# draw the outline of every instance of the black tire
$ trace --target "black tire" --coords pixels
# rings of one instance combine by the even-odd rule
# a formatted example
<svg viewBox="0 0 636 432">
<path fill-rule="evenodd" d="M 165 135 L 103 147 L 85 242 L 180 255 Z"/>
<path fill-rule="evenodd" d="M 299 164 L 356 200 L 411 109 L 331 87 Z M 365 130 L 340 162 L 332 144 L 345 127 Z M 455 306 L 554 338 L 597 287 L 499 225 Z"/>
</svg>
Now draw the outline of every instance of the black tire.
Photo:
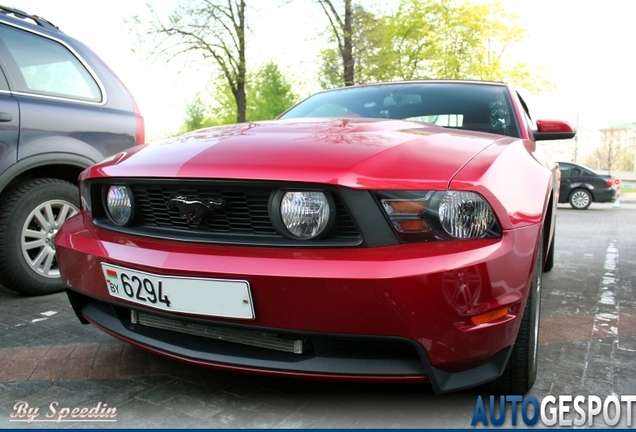
<svg viewBox="0 0 636 432">
<path fill-rule="evenodd" d="M 65 289 L 60 277 L 55 253 L 54 238 L 63 222 L 78 211 L 79 205 L 79 194 L 76 186 L 65 181 L 49 178 L 26 181 L 8 189 L 1 196 L 3 210 L 0 216 L 0 284 L 9 289 L 28 295 L 40 295 L 54 293 Z"/>
<path fill-rule="evenodd" d="M 543 272 L 548 272 L 552 270 L 554 266 L 554 249 L 555 239 L 553 236 L 553 240 L 547 253 L 546 259 L 543 268 Z"/>
<path fill-rule="evenodd" d="M 588 209 L 592 202 L 593 202 L 593 198 L 591 193 L 585 189 L 576 189 L 569 195 L 569 202 L 572 208 L 578 210 L 583 210 Z"/>
<path fill-rule="evenodd" d="M 542 276 L 542 252 L 540 246 L 533 269 L 532 281 L 520 327 L 512 352 L 502 375 L 494 381 L 486 384 L 487 389 L 494 392 L 504 394 L 526 394 L 532 387 L 536 379 L 537 369 L 539 320 L 540 312 Z"/>
</svg>

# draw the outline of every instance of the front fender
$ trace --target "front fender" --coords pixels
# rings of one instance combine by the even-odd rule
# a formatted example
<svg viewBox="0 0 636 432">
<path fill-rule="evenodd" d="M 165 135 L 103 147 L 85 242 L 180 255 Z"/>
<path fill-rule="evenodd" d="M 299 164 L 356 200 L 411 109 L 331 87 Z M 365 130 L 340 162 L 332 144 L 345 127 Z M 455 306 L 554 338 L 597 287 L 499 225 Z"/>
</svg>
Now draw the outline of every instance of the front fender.
<svg viewBox="0 0 636 432">
<path fill-rule="evenodd" d="M 462 168 L 450 182 L 450 189 L 457 190 L 470 190 L 478 192 L 486 198 L 493 208 L 501 224 L 503 229 L 513 229 L 543 223 L 555 182 L 555 174 L 547 167 L 538 162 L 533 156 L 534 147 L 532 142 L 519 140 L 509 144 L 500 144 L 496 143 L 480 153 Z"/>
<path fill-rule="evenodd" d="M 90 144 L 84 140 L 62 135 L 54 136 L 49 136 L 51 135 L 30 140 L 23 139 L 20 144 L 18 158 L 20 160 L 38 156 L 42 154 L 48 154 L 57 153 L 55 154 L 81 155 L 86 159 L 91 161 L 90 165 L 104 159 L 107 155 L 95 145 Z M 94 138 L 95 144 L 101 141 Z"/>
<path fill-rule="evenodd" d="M 80 155 L 55 152 L 51 153 L 40 154 L 20 160 L 0 175 L 0 192 L 14 179 L 20 175 L 33 169 L 40 167 L 54 165 L 67 165 L 76 167 L 84 170 L 95 162 L 90 159 Z"/>
</svg>

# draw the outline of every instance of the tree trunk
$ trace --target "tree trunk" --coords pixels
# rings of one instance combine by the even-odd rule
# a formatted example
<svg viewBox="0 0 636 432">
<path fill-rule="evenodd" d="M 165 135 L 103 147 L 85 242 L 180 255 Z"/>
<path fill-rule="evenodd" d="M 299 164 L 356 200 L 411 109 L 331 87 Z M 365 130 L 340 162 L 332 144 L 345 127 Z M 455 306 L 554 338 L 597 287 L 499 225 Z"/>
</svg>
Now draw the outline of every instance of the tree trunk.
<svg viewBox="0 0 636 432">
<path fill-rule="evenodd" d="M 238 15 L 239 21 L 239 29 L 237 29 L 239 45 L 239 60 L 238 64 L 237 89 L 236 96 L 235 94 L 237 109 L 237 122 L 241 123 L 246 121 L 246 111 L 247 107 L 245 86 L 246 80 L 246 66 L 245 43 L 245 0 L 240 0 Z"/>
<path fill-rule="evenodd" d="M 165 22 L 160 20 L 150 20 L 146 25 L 150 28 L 143 33 L 153 38 L 153 55 L 163 56 L 168 60 L 175 59 L 178 55 L 196 52 L 202 54 L 203 59 L 217 66 L 222 78 L 226 80 L 231 91 L 236 107 L 236 121 L 246 122 L 247 105 L 245 88 L 246 84 L 246 0 L 179 0 L 174 11 Z M 149 5 L 149 9 L 154 13 L 155 9 Z"/>
<path fill-rule="evenodd" d="M 353 53 L 353 44 L 352 35 L 353 19 L 352 0 L 344 0 L 344 21 L 331 0 L 317 0 L 322 7 L 324 12 L 329 20 L 334 37 L 338 44 L 338 49 L 342 60 L 343 70 L 342 78 L 345 86 L 350 86 L 354 84 L 354 71 L 355 61 Z"/>
<path fill-rule="evenodd" d="M 342 57 L 344 69 L 344 86 L 350 86 L 354 85 L 354 63 L 352 40 L 352 9 L 351 0 L 345 0 L 344 4 L 345 6 L 345 12 L 343 34 L 343 38 Z"/>
<path fill-rule="evenodd" d="M 237 111 L 237 122 L 241 123 L 246 121 L 246 109 L 247 105 L 246 101 L 245 82 L 243 81 L 237 83 L 237 90 L 235 94 L 234 93 L 236 103 Z"/>
</svg>

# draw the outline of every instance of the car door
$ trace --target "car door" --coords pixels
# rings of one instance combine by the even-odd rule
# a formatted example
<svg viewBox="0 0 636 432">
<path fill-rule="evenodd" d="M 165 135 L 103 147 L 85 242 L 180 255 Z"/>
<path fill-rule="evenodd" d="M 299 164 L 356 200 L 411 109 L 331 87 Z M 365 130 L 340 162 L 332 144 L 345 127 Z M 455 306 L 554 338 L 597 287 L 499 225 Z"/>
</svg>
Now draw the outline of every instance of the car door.
<svg viewBox="0 0 636 432">
<path fill-rule="evenodd" d="M 124 116 L 117 110 L 106 109 L 108 98 L 103 84 L 91 68 L 65 43 L 52 37 L 17 27 L 0 24 L 0 40 L 3 50 L 0 57 L 12 95 L 19 104 L 21 115 L 19 144 L 17 157 L 19 161 L 37 155 L 81 155 L 86 166 L 102 159 L 106 156 L 134 145 L 134 135 L 128 131 L 135 131 L 135 117 L 129 112 Z"/>
<path fill-rule="evenodd" d="M 17 156 L 17 149 L 19 134 L 19 110 L 17 102 L 10 94 L 7 82 L 1 68 L 0 69 L 0 175 L 16 162 Z"/>
<path fill-rule="evenodd" d="M 560 163 L 559 168 L 561 172 L 561 176 L 560 195 L 562 202 L 567 202 L 570 194 L 573 188 L 573 180 L 578 184 L 580 183 L 581 170 L 578 168 L 568 164 Z"/>
</svg>

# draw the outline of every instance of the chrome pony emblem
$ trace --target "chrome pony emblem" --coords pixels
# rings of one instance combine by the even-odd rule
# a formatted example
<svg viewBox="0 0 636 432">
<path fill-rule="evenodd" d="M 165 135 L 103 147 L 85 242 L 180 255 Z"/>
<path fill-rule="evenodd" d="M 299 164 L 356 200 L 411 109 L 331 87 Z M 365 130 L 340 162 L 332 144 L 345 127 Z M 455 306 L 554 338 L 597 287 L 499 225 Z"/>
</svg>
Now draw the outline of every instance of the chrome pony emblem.
<svg viewBox="0 0 636 432">
<path fill-rule="evenodd" d="M 169 200 L 167 204 L 167 209 L 177 208 L 181 217 L 186 219 L 187 223 L 198 225 L 207 213 L 216 209 L 221 209 L 225 207 L 225 202 L 222 200 L 190 200 L 186 197 L 181 195 L 176 195 Z"/>
</svg>

